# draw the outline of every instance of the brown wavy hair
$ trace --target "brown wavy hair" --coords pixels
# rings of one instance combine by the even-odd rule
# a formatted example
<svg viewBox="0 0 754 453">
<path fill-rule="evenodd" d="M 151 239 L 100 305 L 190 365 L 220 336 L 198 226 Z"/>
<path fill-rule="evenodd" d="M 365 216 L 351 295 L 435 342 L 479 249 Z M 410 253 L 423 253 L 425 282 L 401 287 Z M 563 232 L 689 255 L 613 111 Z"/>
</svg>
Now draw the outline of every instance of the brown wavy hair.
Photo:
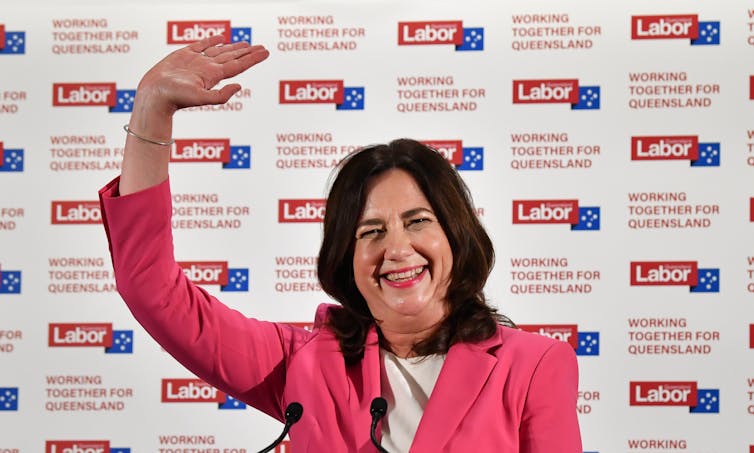
<svg viewBox="0 0 754 453">
<path fill-rule="evenodd" d="M 347 364 L 358 362 L 363 356 L 367 332 L 375 323 L 367 304 L 356 285 L 353 272 L 353 260 L 356 227 L 366 200 L 366 188 L 371 179 L 391 169 L 402 169 L 412 175 L 430 204 L 447 237 L 454 257 L 446 297 L 448 307 L 447 316 L 431 336 L 414 345 L 413 352 L 420 356 L 447 352 L 451 345 L 458 342 L 476 342 L 492 337 L 499 323 L 512 326 L 512 322 L 486 303 L 483 289 L 494 263 L 493 244 L 477 217 L 469 190 L 453 166 L 438 152 L 415 140 L 399 139 L 386 144 L 375 145 L 363 148 L 346 157 L 339 165 L 327 199 L 324 221 L 324 233 L 318 261 L 318 277 L 323 290 L 342 305 L 331 311 L 326 325 L 335 333 Z M 379 335 L 383 347 L 390 348 Z"/>
</svg>

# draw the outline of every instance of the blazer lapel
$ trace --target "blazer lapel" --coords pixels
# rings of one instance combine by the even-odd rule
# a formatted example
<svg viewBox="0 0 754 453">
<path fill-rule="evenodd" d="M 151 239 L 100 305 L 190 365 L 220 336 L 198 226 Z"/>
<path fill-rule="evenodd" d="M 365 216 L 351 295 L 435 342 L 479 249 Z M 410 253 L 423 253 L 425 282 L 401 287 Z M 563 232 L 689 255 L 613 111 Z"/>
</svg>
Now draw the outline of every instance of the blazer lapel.
<svg viewBox="0 0 754 453">
<path fill-rule="evenodd" d="M 360 366 L 353 366 L 351 371 L 355 374 L 352 379 L 360 379 L 361 383 L 353 382 L 355 393 L 349 397 L 351 410 L 354 415 L 355 439 L 366 439 L 367 444 L 371 446 L 370 435 L 371 420 L 370 407 L 373 399 L 381 395 L 379 342 L 376 330 L 373 326 L 367 335 L 364 355 Z"/>
<path fill-rule="evenodd" d="M 480 392 L 497 362 L 497 358 L 493 354 L 487 353 L 489 349 L 502 343 L 498 334 L 489 339 L 478 343 L 462 343 L 454 345 L 449 350 L 444 364 L 420 422 L 410 452 L 439 452 L 453 435 Z"/>
</svg>

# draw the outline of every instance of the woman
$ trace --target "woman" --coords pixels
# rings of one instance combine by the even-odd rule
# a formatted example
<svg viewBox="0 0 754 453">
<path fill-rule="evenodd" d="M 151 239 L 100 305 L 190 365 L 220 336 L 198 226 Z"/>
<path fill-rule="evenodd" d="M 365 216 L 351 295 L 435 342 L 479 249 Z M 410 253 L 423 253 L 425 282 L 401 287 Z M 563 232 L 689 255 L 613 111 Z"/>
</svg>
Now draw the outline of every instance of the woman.
<svg viewBox="0 0 754 453">
<path fill-rule="evenodd" d="M 265 48 L 240 43 L 220 47 L 223 37 L 212 37 L 175 51 L 149 70 L 139 85 L 130 122 L 121 176 L 100 191 L 102 210 L 119 290 L 137 320 L 167 351 L 199 377 L 223 391 L 282 421 L 285 405 L 296 400 L 304 406 L 303 418 L 290 431 L 293 452 L 372 452 L 370 403 L 380 395 L 388 400 L 388 413 L 381 427 L 383 445 L 390 451 L 433 452 L 446 451 L 564 453 L 582 452 L 576 412 L 577 368 L 574 351 L 566 344 L 499 324 L 505 320 L 486 304 L 482 291 L 493 262 L 492 244 L 476 218 L 465 186 L 452 167 L 438 153 L 410 139 L 363 149 L 343 161 L 328 197 L 318 271 L 323 289 L 342 305 L 322 305 L 317 311 L 314 332 L 248 318 L 228 308 L 186 278 L 173 258 L 168 164 L 173 112 L 183 107 L 226 102 L 240 86 L 233 85 L 212 89 L 222 80 L 240 73 L 268 57 Z"/>
</svg>

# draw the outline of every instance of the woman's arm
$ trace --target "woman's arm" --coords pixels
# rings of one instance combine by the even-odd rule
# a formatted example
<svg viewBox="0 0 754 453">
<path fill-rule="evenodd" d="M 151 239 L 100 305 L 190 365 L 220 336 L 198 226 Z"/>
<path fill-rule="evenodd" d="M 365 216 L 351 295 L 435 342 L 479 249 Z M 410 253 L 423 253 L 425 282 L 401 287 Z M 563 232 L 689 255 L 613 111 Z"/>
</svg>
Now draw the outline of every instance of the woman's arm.
<svg viewBox="0 0 754 453">
<path fill-rule="evenodd" d="M 224 305 L 204 290 L 191 283 L 174 260 L 171 224 L 171 196 L 167 179 L 173 114 L 183 107 L 225 103 L 240 87 L 237 83 L 214 89 L 223 79 L 237 75 L 269 56 L 265 48 L 244 43 L 221 46 L 223 36 L 216 36 L 195 43 L 171 53 L 146 73 L 138 86 L 126 144 L 121 176 L 100 192 L 104 225 L 107 233 L 118 290 L 136 319 L 168 352 L 200 378 L 269 414 L 282 419 L 281 399 L 285 378 L 285 360 L 308 334 L 287 326 L 250 319 Z"/>
<path fill-rule="evenodd" d="M 118 290 L 134 317 L 157 342 L 178 361 L 200 378 L 232 396 L 282 420 L 282 398 L 287 372 L 287 359 L 310 336 L 306 331 L 286 325 L 255 320 L 229 308 L 187 278 L 174 259 L 171 225 L 171 198 L 168 181 L 130 195 L 116 196 L 117 179 L 100 191 L 104 225 L 107 233 Z"/>
</svg>

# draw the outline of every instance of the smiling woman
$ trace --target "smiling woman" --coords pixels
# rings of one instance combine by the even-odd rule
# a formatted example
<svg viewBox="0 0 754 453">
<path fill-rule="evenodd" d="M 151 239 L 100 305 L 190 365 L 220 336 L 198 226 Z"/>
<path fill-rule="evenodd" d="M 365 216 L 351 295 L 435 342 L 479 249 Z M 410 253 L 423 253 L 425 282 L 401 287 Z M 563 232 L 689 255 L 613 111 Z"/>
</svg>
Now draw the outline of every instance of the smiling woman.
<svg viewBox="0 0 754 453">
<path fill-rule="evenodd" d="M 581 444 L 576 409 L 578 373 L 574 349 L 567 343 L 520 331 L 486 302 L 483 290 L 494 261 L 493 244 L 477 218 L 468 190 L 453 166 L 438 152 L 415 140 L 403 139 L 358 150 L 340 163 L 324 209 L 324 236 L 317 264 L 321 287 L 340 304 L 320 305 L 311 329 L 250 318 L 224 304 L 191 281 L 174 259 L 171 214 L 177 199 L 171 196 L 168 169 L 174 112 L 181 109 L 225 104 L 241 87 L 236 84 L 214 87 L 267 58 L 266 49 L 241 42 L 223 46 L 224 36 L 214 36 L 173 52 L 146 73 L 139 85 L 129 123 L 121 175 L 100 191 L 102 218 L 109 242 L 118 290 L 136 319 L 172 356 L 209 385 L 281 421 L 290 429 L 290 449 L 297 452 L 360 452 L 385 451 L 380 442 L 393 452 L 456 452 L 581 453 Z M 294 404 L 299 408 L 295 427 L 288 416 Z M 317 216 L 320 209 L 308 205 L 303 216 Z M 386 416 L 379 424 L 375 414 Z"/>
<path fill-rule="evenodd" d="M 439 153 L 415 140 L 401 139 L 388 144 L 364 148 L 343 161 L 329 194 L 324 222 L 324 236 L 318 264 L 318 273 L 323 289 L 343 306 L 343 310 L 332 310 L 329 323 L 337 335 L 347 362 L 361 360 L 368 329 L 376 322 L 382 333 L 380 339 L 384 347 L 402 357 L 443 353 L 455 342 L 483 340 L 493 335 L 499 322 L 513 325 L 487 305 L 482 291 L 494 261 L 494 253 L 491 241 L 476 216 L 468 189 L 456 171 Z M 397 278 L 388 274 L 417 272 L 410 278 Z"/>
<path fill-rule="evenodd" d="M 367 197 L 357 230 L 353 261 L 355 282 L 390 349 L 400 357 L 412 356 L 413 346 L 422 336 L 429 335 L 446 316 L 445 300 L 452 264 L 452 252 L 446 236 L 429 203 L 411 175 L 403 170 L 392 169 L 375 177 L 367 186 Z"/>
</svg>

